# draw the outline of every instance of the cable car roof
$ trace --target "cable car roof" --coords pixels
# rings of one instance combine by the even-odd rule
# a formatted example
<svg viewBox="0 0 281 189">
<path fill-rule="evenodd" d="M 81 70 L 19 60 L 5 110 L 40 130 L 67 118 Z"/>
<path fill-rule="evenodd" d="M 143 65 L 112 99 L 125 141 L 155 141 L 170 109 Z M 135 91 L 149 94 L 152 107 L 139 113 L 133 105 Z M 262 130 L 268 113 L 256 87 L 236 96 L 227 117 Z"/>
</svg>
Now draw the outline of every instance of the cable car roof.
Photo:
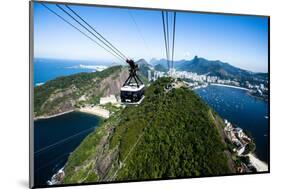
<svg viewBox="0 0 281 189">
<path fill-rule="evenodd" d="M 138 88 L 137 85 L 128 85 L 130 86 L 126 85 L 122 87 L 121 86 L 121 91 L 130 91 L 135 92 L 140 90 L 144 88 L 144 84 L 142 84 L 142 86 L 141 84 Z"/>
</svg>

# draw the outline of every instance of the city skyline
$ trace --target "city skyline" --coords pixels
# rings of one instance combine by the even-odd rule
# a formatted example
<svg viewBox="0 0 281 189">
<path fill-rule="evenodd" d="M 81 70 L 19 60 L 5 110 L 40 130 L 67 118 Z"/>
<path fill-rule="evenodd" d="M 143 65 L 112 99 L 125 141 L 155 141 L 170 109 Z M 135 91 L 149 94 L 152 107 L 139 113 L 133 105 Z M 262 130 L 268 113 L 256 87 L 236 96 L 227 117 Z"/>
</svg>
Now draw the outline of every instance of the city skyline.
<svg viewBox="0 0 281 189">
<path fill-rule="evenodd" d="M 214 14 L 185 12 L 177 12 L 176 34 L 175 47 L 175 60 L 190 60 L 196 55 L 211 60 L 219 60 L 229 63 L 234 66 L 251 71 L 258 72 L 268 72 L 268 18 L 264 17 Z M 148 10 L 102 7 L 70 5 L 71 7 L 91 24 L 112 43 L 130 57 L 136 60 L 143 58 L 148 61 L 153 58 L 159 59 L 165 58 L 164 41 L 161 18 L 161 11 L 157 10 Z M 36 58 L 49 58 L 104 61 L 119 62 L 116 58 L 89 40 L 49 11 L 39 3 L 35 3 L 34 10 L 34 54 Z M 71 21 L 67 16 L 54 5 L 44 3 L 49 7 L 68 20 Z"/>
</svg>

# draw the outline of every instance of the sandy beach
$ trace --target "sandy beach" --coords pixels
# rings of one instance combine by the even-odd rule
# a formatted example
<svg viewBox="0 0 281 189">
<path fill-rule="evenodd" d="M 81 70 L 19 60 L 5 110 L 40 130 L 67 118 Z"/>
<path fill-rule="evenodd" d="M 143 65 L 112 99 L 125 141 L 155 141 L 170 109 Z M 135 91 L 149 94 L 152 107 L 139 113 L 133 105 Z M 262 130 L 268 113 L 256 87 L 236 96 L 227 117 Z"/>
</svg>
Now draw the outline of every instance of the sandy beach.
<svg viewBox="0 0 281 189">
<path fill-rule="evenodd" d="M 34 117 L 34 121 L 42 119 L 47 119 L 59 116 L 65 114 L 69 113 L 74 111 L 75 110 L 71 110 L 64 112 L 52 115 L 48 116 L 42 116 Z"/>
<path fill-rule="evenodd" d="M 92 106 L 88 106 L 86 107 L 80 108 L 78 111 L 91 114 L 99 116 L 105 118 L 109 118 L 110 114 L 111 113 L 107 110 L 99 106 L 95 106 L 91 107 Z"/>
<path fill-rule="evenodd" d="M 65 114 L 75 111 L 78 111 L 91 114 L 102 117 L 103 118 L 109 118 L 110 114 L 110 112 L 109 111 L 105 109 L 100 106 L 96 106 L 90 107 L 92 106 L 86 106 L 88 107 L 84 107 L 76 110 L 71 110 L 64 112 L 53 115 L 47 116 L 42 116 L 34 117 L 34 121 L 42 119 L 47 119 L 51 118 Z"/>
</svg>

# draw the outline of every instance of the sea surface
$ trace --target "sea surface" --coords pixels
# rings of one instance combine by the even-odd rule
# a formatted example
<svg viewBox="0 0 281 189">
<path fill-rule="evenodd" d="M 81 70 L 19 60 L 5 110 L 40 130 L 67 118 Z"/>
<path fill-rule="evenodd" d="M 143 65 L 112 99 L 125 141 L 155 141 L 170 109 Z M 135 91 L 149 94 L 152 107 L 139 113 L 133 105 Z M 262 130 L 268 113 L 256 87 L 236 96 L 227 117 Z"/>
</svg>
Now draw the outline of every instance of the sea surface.
<svg viewBox="0 0 281 189">
<path fill-rule="evenodd" d="M 46 185 L 46 182 L 60 169 L 64 166 L 71 152 L 73 152 L 87 135 L 98 127 L 101 121 L 99 117 L 92 115 L 84 113 L 76 112 L 73 112 L 65 114 L 59 116 L 47 119 L 37 120 L 34 123 L 34 161 L 35 165 L 34 169 L 35 173 L 35 185 Z"/>
<path fill-rule="evenodd" d="M 112 63 L 102 62 L 87 61 L 71 60 L 66 60 L 50 59 L 36 58 L 35 57 L 33 67 L 34 65 L 34 86 L 36 86 L 44 83 L 48 81 L 56 78 L 62 76 L 66 76 L 78 73 L 85 72 L 95 72 L 96 70 L 96 66 L 110 66 L 111 64 Z"/>
<path fill-rule="evenodd" d="M 256 152 L 257 157 L 263 161 L 268 163 L 269 153 L 268 145 L 269 125 L 269 121 L 268 102 L 257 98 L 250 95 L 244 90 L 232 88 L 221 86 L 216 86 L 210 85 L 205 88 L 196 89 L 195 92 L 211 107 L 224 119 L 226 119 L 231 122 L 234 126 L 239 127 L 249 132 L 252 136 L 256 145 Z"/>
</svg>

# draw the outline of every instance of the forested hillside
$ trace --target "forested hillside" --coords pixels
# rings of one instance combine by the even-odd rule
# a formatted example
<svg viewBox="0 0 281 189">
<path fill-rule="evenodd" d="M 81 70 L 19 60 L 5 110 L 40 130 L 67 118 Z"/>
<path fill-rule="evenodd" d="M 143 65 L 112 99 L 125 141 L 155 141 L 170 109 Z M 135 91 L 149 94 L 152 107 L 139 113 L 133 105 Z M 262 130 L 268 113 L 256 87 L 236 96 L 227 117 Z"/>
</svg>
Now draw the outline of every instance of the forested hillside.
<svg viewBox="0 0 281 189">
<path fill-rule="evenodd" d="M 178 177 L 201 176 L 225 174 L 233 172 L 232 165 L 232 160 L 227 155 L 227 149 L 223 139 L 220 134 L 223 124 L 219 116 L 212 111 L 193 91 L 185 87 L 166 89 L 167 84 L 170 82 L 170 78 L 161 78 L 149 86 L 146 91 L 144 101 L 138 106 L 129 106 L 112 116 L 107 120 L 94 132 L 90 134 L 70 156 L 64 170 L 65 174 L 64 183 L 75 183 L 109 181 L 123 181 L 139 179 L 173 178 Z"/>
</svg>

